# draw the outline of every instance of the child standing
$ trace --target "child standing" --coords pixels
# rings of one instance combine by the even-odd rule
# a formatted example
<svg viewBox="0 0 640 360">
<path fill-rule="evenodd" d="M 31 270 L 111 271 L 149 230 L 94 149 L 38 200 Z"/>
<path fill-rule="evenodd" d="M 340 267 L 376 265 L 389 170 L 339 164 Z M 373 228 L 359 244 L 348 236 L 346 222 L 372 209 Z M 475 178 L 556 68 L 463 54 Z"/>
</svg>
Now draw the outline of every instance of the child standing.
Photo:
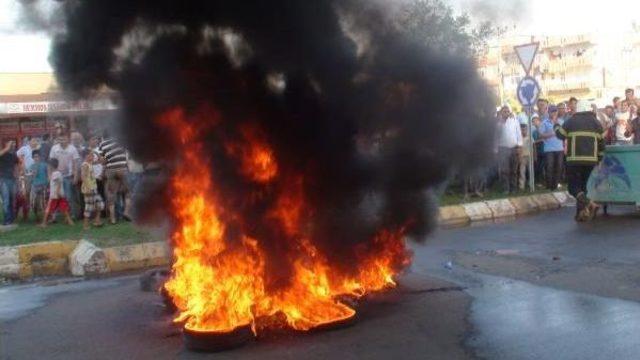
<svg viewBox="0 0 640 360">
<path fill-rule="evenodd" d="M 85 208 L 84 211 L 84 228 L 85 230 L 89 228 L 89 220 L 92 212 L 95 212 L 94 226 L 102 226 L 102 223 L 100 219 L 100 215 L 105 206 L 102 198 L 97 190 L 97 184 L 94 169 L 95 155 L 93 152 L 89 152 L 86 156 L 81 168 L 81 180 L 82 182 L 81 189 L 84 199 Z"/>
<path fill-rule="evenodd" d="M 520 191 L 524 191 L 526 186 L 528 176 L 529 168 L 529 164 L 531 156 L 531 150 L 530 139 L 528 135 L 528 124 L 521 124 L 521 133 L 523 138 L 523 142 L 522 151 L 520 155 L 519 164 L 519 187 Z"/>
<path fill-rule="evenodd" d="M 26 174 L 21 174 L 18 179 L 15 206 L 15 219 L 17 220 L 19 214 L 22 210 L 23 220 L 25 223 L 28 219 L 29 207 L 27 187 L 27 183 Z"/>
<path fill-rule="evenodd" d="M 28 170 L 31 181 L 31 207 L 38 222 L 40 220 L 39 216 L 45 211 L 46 199 L 46 192 L 48 183 L 47 174 L 47 166 L 45 162 L 42 162 L 39 150 L 33 150 L 32 157 L 34 162 Z"/>
<path fill-rule="evenodd" d="M 62 183 L 63 181 L 62 173 L 58 169 L 59 164 L 57 158 L 50 158 L 48 163 L 49 167 L 50 178 L 49 182 L 50 186 L 50 192 L 48 205 L 45 212 L 41 226 L 46 228 L 49 215 L 54 213 L 57 210 L 63 213 L 67 224 L 72 225 L 74 224 L 69 214 L 69 205 L 65 195 Z"/>
</svg>

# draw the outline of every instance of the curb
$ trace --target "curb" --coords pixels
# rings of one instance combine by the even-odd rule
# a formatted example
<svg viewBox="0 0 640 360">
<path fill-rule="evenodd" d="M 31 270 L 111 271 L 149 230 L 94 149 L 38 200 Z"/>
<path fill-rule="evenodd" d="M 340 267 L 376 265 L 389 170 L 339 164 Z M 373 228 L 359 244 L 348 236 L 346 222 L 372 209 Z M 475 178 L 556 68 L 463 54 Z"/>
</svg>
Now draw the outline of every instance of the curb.
<svg viewBox="0 0 640 360">
<path fill-rule="evenodd" d="M 439 207 L 438 224 L 442 226 L 457 226 L 469 224 L 471 222 L 470 217 L 465 210 L 464 206 L 458 205 L 453 206 Z"/>
<path fill-rule="evenodd" d="M 489 221 L 498 221 L 543 211 L 558 209 L 572 204 L 575 200 L 566 192 L 555 192 L 542 194 L 517 197 L 505 199 L 483 201 L 452 206 L 440 207 L 438 222 L 439 226 L 446 228 L 473 224 L 476 223 L 485 223 Z"/>
<path fill-rule="evenodd" d="M 480 222 L 494 219 L 493 218 L 493 213 L 488 205 L 484 202 L 477 202 L 473 203 L 463 204 L 465 211 L 469 217 L 471 222 Z"/>
<path fill-rule="evenodd" d="M 499 200 L 493 200 L 485 202 L 490 209 L 493 215 L 493 219 L 499 219 L 504 218 L 515 217 L 516 213 L 516 210 L 512 204 L 509 199 L 503 199 Z"/>
<path fill-rule="evenodd" d="M 0 247 L 0 276 L 11 278 L 15 278 L 19 277 L 20 271 L 20 262 L 18 248 L 16 247 Z"/>
<path fill-rule="evenodd" d="M 171 258 L 171 250 L 166 242 L 153 242 L 100 249 L 87 241 L 70 240 L 68 241 L 51 241 L 24 245 L 0 247 L 0 278 L 17 279 L 23 280 L 40 276 L 70 276 L 73 272 L 77 276 L 128 271 L 168 265 Z M 519 197 L 507 199 L 495 200 L 440 207 L 438 215 L 438 224 L 442 227 L 454 227 L 512 218 L 516 216 L 560 208 L 574 202 L 573 198 L 565 191 L 552 193 Z M 97 257 L 95 253 L 102 254 Z"/>
<path fill-rule="evenodd" d="M 135 245 L 131 245 L 108 248 L 104 249 L 107 261 L 107 266 L 110 272 L 115 272 L 132 270 L 160 266 L 169 264 L 170 256 L 170 250 L 166 242 L 153 242 Z"/>
<path fill-rule="evenodd" d="M 71 241 L 54 241 L 23 245 L 17 247 L 19 258 L 19 276 L 21 279 L 40 276 L 52 276 L 66 274 L 68 270 L 68 256 L 74 249 L 79 241 Z"/>
<path fill-rule="evenodd" d="M 16 280 L 25 280 L 33 277 L 50 276 L 67 276 L 75 274 L 82 276 L 85 272 L 79 272 L 77 267 L 84 267 L 88 269 L 95 265 L 96 256 L 87 256 L 85 250 L 79 247 L 90 245 L 95 251 L 105 253 L 101 260 L 105 268 L 91 272 L 87 272 L 86 275 L 134 270 L 166 265 L 170 263 L 170 251 L 166 242 L 154 242 L 101 249 L 86 241 L 70 240 L 68 241 L 50 241 L 24 245 L 0 247 L 0 278 L 6 278 Z"/>
<path fill-rule="evenodd" d="M 533 196 L 533 200 L 537 203 L 541 211 L 548 210 L 552 210 L 557 209 L 561 207 L 561 205 L 557 198 L 550 193 L 548 194 L 542 194 Z"/>
<path fill-rule="evenodd" d="M 511 198 L 510 201 L 514 207 L 517 215 L 524 215 L 534 213 L 540 210 L 538 203 L 533 199 L 533 196 L 525 196 L 521 197 Z"/>
</svg>

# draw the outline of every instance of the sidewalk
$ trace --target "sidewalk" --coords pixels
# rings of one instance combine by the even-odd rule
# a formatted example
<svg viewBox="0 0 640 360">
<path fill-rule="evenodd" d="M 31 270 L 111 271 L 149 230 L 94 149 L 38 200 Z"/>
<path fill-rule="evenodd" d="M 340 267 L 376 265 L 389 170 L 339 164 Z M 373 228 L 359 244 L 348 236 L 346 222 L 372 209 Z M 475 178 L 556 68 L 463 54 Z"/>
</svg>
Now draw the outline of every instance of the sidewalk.
<svg viewBox="0 0 640 360">
<path fill-rule="evenodd" d="M 86 240 L 68 240 L 64 241 L 47 241 L 21 245 L 0 247 L 0 279 L 27 280 L 35 277 L 56 276 L 98 276 L 104 274 L 136 270 L 169 265 L 171 256 L 170 250 L 166 241 L 148 242 L 130 245 L 112 246 L 101 248 Z M 454 227 L 505 220 L 519 216 L 547 210 L 558 209 L 571 203 L 573 199 L 565 192 L 550 193 L 516 197 L 505 199 L 492 200 L 440 207 L 438 221 L 441 227 Z"/>
</svg>

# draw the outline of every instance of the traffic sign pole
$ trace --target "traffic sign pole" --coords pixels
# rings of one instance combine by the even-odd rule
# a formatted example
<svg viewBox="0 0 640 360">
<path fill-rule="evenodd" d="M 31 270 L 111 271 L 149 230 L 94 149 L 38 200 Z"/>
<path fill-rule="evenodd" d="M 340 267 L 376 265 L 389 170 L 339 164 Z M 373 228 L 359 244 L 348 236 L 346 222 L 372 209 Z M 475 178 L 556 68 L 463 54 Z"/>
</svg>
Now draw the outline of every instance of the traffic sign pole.
<svg viewBox="0 0 640 360">
<path fill-rule="evenodd" d="M 528 166 L 529 172 L 529 184 L 530 192 L 534 193 L 535 189 L 535 180 L 534 157 L 535 153 L 534 148 L 535 150 L 534 142 L 532 134 L 533 124 L 532 126 L 533 112 L 533 108 L 531 105 L 527 110 L 529 119 L 528 124 L 529 151 L 530 156 L 529 157 L 529 162 Z"/>
<path fill-rule="evenodd" d="M 528 166 L 529 170 L 529 187 L 531 192 L 535 192 L 535 180 L 533 156 L 534 155 L 533 146 L 532 128 L 533 107 L 539 97 L 540 89 L 539 85 L 533 77 L 527 76 L 522 79 L 518 86 L 517 95 L 518 99 L 525 110 L 527 114 L 528 122 L 529 153 L 530 157 Z"/>
<path fill-rule="evenodd" d="M 539 48 L 539 42 L 532 43 L 513 47 L 517 56 L 521 63 L 526 74 L 526 76 L 520 83 L 518 87 L 517 94 L 518 99 L 523 106 L 528 116 L 529 160 L 528 169 L 529 167 L 529 185 L 531 193 L 535 191 L 534 155 L 534 145 L 532 133 L 533 125 L 532 126 L 533 111 L 533 107 L 541 91 L 540 87 L 535 78 L 530 76 L 530 72 L 536 55 Z"/>
</svg>

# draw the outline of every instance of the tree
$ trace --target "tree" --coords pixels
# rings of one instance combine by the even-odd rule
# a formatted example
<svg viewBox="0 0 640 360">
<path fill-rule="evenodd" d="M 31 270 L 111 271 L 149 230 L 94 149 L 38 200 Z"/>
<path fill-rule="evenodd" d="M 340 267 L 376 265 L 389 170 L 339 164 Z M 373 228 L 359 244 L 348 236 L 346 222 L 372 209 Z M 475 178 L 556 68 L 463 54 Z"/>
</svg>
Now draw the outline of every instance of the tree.
<svg viewBox="0 0 640 360">
<path fill-rule="evenodd" d="M 451 7 L 439 0 L 412 0 L 403 6 L 398 22 L 399 26 L 410 36 L 439 52 L 444 52 L 450 55 L 472 57 L 485 47 L 487 39 L 500 33 L 500 29 L 494 27 L 487 21 L 474 25 L 467 14 L 455 15 Z"/>
</svg>

